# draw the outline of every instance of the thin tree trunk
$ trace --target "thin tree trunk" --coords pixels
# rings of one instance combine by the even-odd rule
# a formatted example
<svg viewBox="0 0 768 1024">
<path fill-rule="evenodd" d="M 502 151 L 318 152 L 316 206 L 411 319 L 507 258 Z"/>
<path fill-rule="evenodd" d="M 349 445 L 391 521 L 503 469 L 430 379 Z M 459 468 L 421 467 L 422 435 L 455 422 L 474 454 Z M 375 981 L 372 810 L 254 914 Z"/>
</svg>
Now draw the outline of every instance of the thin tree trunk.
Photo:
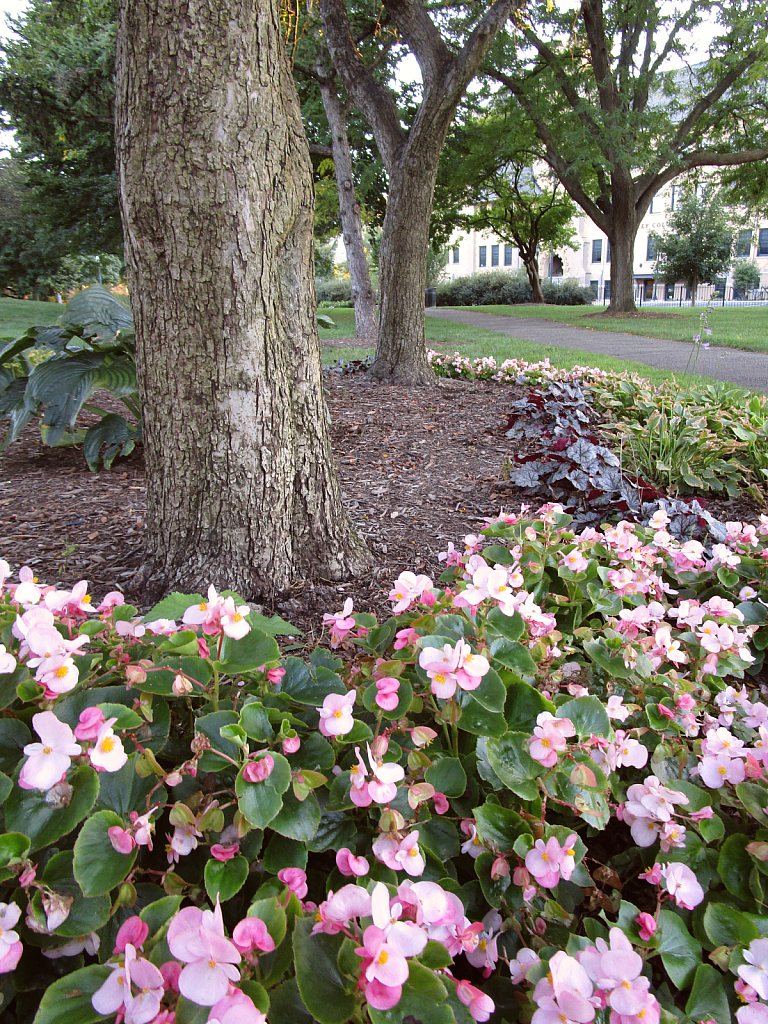
<svg viewBox="0 0 768 1024">
<path fill-rule="evenodd" d="M 696 295 L 698 284 L 697 280 L 695 277 L 690 286 L 691 292 L 691 306 L 695 308 L 696 299 Z"/>
<path fill-rule="evenodd" d="M 637 226 L 633 201 L 630 192 L 625 203 L 617 203 L 615 189 L 611 230 L 608 232 L 611 249 L 611 280 L 610 301 L 607 313 L 624 312 L 636 312 L 634 295 L 634 249 Z"/>
<path fill-rule="evenodd" d="M 337 579 L 367 564 L 367 555 L 346 518 L 334 469 L 321 386 L 313 275 L 313 204 L 309 157 L 295 90 L 287 64 L 275 0 L 233 0 L 227 6 L 203 0 L 191 11 L 181 0 L 122 0 L 117 58 L 116 145 L 129 286 L 135 319 L 137 370 L 143 408 L 147 470 L 148 540 L 142 578 L 149 593 L 227 585 L 249 598 L 283 589 L 298 576 L 318 573 Z"/>
<path fill-rule="evenodd" d="M 434 384 L 434 374 L 427 359 L 425 320 L 426 255 L 435 175 L 431 174 L 431 181 L 419 179 L 417 171 L 409 175 L 407 167 L 390 177 L 390 188 L 380 245 L 379 270 L 380 316 L 375 362 L 369 372 L 373 379 L 416 385 Z M 401 178 L 407 178 L 411 184 L 407 188 Z"/>
<path fill-rule="evenodd" d="M 524 260 L 524 264 L 531 288 L 532 294 L 531 303 L 536 304 L 544 304 L 544 299 L 538 265 L 538 260 L 535 258 Z"/>
<path fill-rule="evenodd" d="M 372 284 L 366 255 L 359 204 L 355 195 L 351 152 L 347 132 L 346 115 L 334 86 L 328 78 L 320 80 L 321 97 L 331 131 L 332 149 L 338 193 L 341 224 L 351 282 L 351 293 L 355 314 L 355 340 L 362 347 L 373 347 L 376 343 L 377 330 L 376 297 Z"/>
</svg>

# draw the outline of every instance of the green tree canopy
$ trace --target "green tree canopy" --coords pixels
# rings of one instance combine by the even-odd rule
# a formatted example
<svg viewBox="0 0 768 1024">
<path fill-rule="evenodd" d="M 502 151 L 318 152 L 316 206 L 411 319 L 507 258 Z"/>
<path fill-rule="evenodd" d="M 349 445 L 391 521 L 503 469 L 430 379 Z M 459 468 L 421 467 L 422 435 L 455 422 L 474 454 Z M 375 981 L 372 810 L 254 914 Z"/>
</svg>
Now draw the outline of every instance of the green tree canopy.
<svg viewBox="0 0 768 1024">
<path fill-rule="evenodd" d="M 697 286 L 701 283 L 712 283 L 727 273 L 732 259 L 734 246 L 734 228 L 724 207 L 720 192 L 714 189 L 703 191 L 691 185 L 684 191 L 679 205 L 671 215 L 665 233 L 652 235 L 656 249 L 655 273 L 660 279 L 668 283 L 683 281 L 688 285 L 693 305 Z"/>
</svg>

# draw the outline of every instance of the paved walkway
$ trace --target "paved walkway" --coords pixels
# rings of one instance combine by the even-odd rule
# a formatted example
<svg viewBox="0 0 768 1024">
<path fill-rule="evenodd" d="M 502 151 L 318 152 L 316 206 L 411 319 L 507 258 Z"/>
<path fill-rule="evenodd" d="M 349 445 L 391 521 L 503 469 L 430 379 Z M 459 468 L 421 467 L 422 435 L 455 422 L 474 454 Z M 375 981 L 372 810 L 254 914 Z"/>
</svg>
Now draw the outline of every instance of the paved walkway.
<svg viewBox="0 0 768 1024">
<path fill-rule="evenodd" d="M 624 359 L 675 372 L 684 372 L 691 352 L 691 343 L 664 340 L 608 331 L 586 329 L 541 318 L 530 318 L 474 312 L 470 310 L 441 307 L 426 310 L 426 315 L 497 332 L 539 344 L 567 348 Z M 748 389 L 768 392 L 768 354 L 716 347 L 700 351 L 695 373 L 736 384 Z"/>
</svg>

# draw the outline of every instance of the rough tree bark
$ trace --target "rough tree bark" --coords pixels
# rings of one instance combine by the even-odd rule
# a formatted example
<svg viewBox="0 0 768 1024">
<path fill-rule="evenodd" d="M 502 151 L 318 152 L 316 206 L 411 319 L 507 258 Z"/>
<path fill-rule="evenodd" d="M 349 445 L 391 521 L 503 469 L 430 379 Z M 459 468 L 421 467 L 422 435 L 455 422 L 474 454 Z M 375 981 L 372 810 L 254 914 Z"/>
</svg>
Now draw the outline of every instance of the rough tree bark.
<svg viewBox="0 0 768 1024">
<path fill-rule="evenodd" d="M 544 299 L 537 257 L 534 253 L 533 257 L 523 258 L 525 268 L 531 288 L 531 304 L 544 304 Z"/>
<path fill-rule="evenodd" d="M 366 257 L 360 210 L 354 187 L 352 159 L 347 130 L 348 106 L 342 104 L 332 77 L 319 67 L 318 80 L 323 104 L 330 130 L 332 142 L 331 147 L 337 185 L 342 232 L 351 282 L 351 297 L 354 304 L 355 320 L 355 340 L 362 347 L 374 347 L 377 334 L 376 295 L 372 285 L 369 266 Z"/>
<path fill-rule="evenodd" d="M 424 296 L 429 225 L 438 159 L 460 98 L 476 73 L 497 32 L 523 0 L 495 0 L 458 53 L 451 53 L 420 0 L 385 0 L 386 13 L 419 62 L 423 80 L 422 100 L 410 131 L 403 128 L 392 93 L 375 78 L 353 43 L 344 0 L 319 0 L 325 38 L 334 66 L 345 88 L 370 125 L 389 178 L 389 191 L 380 249 L 379 272 L 379 319 L 376 358 L 370 372 L 374 379 L 413 384 L 431 384 L 435 379 L 426 355 Z"/>
<path fill-rule="evenodd" d="M 234 0 L 225 7 L 213 0 L 122 0 L 117 57 L 116 144 L 129 285 L 135 321 L 137 368 L 144 418 L 147 470 L 148 540 L 142 579 L 149 593 L 201 587 L 210 582 L 231 587 L 250 599 L 280 590 L 299 576 L 317 573 L 337 579 L 363 567 L 369 558 L 346 518 L 334 469 L 322 391 L 315 311 L 313 261 L 313 203 L 309 156 L 274 0 Z"/>
</svg>

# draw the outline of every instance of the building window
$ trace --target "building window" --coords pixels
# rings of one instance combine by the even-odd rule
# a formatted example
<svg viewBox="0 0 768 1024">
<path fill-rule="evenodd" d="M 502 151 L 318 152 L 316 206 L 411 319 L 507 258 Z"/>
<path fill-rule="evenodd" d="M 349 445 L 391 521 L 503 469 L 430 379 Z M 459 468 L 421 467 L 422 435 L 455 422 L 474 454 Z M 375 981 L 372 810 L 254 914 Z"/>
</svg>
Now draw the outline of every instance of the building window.
<svg viewBox="0 0 768 1024">
<path fill-rule="evenodd" d="M 563 277 L 563 262 L 560 256 L 556 254 L 553 254 L 552 259 L 552 277 Z"/>
<path fill-rule="evenodd" d="M 758 256 L 764 256 L 768 255 L 768 228 L 762 228 L 759 230 L 758 243 Z"/>
<path fill-rule="evenodd" d="M 602 239 L 596 239 L 592 241 L 592 250 L 591 263 L 600 263 L 602 259 Z"/>
<path fill-rule="evenodd" d="M 656 247 L 655 240 L 652 235 L 648 234 L 647 241 L 646 260 L 656 260 Z"/>
<path fill-rule="evenodd" d="M 512 266 L 512 261 L 513 247 L 510 245 L 505 245 L 504 250 L 504 266 Z M 765 233 L 768 235 L 768 232 Z"/>
<path fill-rule="evenodd" d="M 739 231 L 735 255 L 738 257 L 749 257 L 751 251 L 752 229 L 743 229 Z"/>
<path fill-rule="evenodd" d="M 611 260 L 611 253 L 610 240 L 606 240 L 606 257 L 605 262 L 610 264 Z"/>
<path fill-rule="evenodd" d="M 669 301 L 670 300 L 674 300 L 675 296 L 675 285 L 667 283 L 665 287 L 665 299 Z"/>
<path fill-rule="evenodd" d="M 457 246 L 453 251 L 453 263 L 455 264 L 459 263 L 459 249 Z"/>
<path fill-rule="evenodd" d="M 610 300 L 611 284 L 610 280 L 604 282 L 604 301 L 609 302 Z"/>
<path fill-rule="evenodd" d="M 487 263 L 486 262 L 487 246 L 479 246 L 479 267 L 486 267 Z"/>
<path fill-rule="evenodd" d="M 655 196 L 651 201 L 649 209 L 649 213 L 654 214 L 652 213 L 658 212 L 658 201 Z"/>
<path fill-rule="evenodd" d="M 597 299 L 598 295 L 599 282 L 596 280 L 590 282 L 589 286 L 592 292 L 594 298 Z"/>
<path fill-rule="evenodd" d="M 491 265 L 495 267 L 499 266 L 499 245 L 491 245 Z"/>
</svg>

